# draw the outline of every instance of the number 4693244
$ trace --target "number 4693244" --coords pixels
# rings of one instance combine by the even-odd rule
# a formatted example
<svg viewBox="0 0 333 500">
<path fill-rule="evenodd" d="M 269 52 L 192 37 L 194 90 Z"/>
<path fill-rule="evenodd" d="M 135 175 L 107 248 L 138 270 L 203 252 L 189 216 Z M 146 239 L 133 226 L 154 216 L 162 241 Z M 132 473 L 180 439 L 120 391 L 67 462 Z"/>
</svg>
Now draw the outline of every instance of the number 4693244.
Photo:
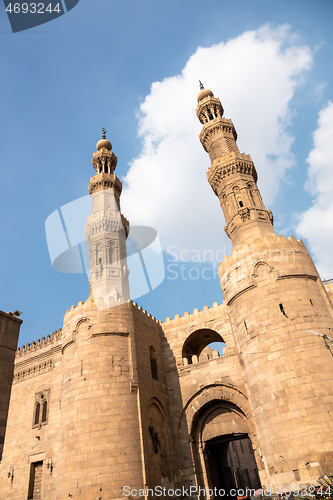
<svg viewBox="0 0 333 500">
<path fill-rule="evenodd" d="M 8 13 L 20 14 L 19 13 L 27 14 L 28 13 L 33 14 L 53 13 L 51 12 L 61 13 L 62 10 L 59 3 L 56 4 L 54 8 L 52 8 L 52 4 L 50 3 L 47 5 L 43 3 L 26 3 L 19 4 L 21 3 L 9 3 L 6 9 Z"/>
</svg>

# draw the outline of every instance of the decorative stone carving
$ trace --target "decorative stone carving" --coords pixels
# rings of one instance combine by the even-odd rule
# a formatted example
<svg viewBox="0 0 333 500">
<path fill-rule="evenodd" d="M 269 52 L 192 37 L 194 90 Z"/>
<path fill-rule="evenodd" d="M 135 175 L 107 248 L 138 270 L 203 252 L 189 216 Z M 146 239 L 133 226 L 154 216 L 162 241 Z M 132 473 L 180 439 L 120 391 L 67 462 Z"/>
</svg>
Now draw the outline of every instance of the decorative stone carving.
<svg viewBox="0 0 333 500">
<path fill-rule="evenodd" d="M 13 382 L 14 384 L 39 375 L 46 372 L 51 371 L 53 368 L 53 361 L 54 360 L 50 359 L 34 365 L 14 372 L 14 377 Z"/>
<path fill-rule="evenodd" d="M 86 224 L 85 233 L 86 237 L 88 240 L 93 236 L 99 233 L 103 233 L 103 234 L 111 232 L 117 232 L 123 230 L 123 226 L 121 218 L 115 219 L 108 218 L 104 217 L 97 219 L 93 220 L 89 217 Z"/>
<path fill-rule="evenodd" d="M 238 212 L 243 222 L 250 219 L 250 209 L 248 208 L 244 208 Z"/>
</svg>

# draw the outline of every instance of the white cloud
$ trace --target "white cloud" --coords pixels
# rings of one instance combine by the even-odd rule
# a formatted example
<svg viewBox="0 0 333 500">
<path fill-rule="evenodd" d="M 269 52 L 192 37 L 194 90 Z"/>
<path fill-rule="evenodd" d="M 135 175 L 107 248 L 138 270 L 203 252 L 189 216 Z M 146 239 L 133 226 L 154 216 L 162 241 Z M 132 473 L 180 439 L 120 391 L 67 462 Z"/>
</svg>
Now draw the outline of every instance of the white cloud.
<svg viewBox="0 0 333 500">
<path fill-rule="evenodd" d="M 333 103 L 329 102 L 319 113 L 318 126 L 313 135 L 314 142 L 314 146 L 307 159 L 309 166 L 308 172 L 307 189 L 313 194 L 314 198 L 313 205 L 307 211 L 300 215 L 300 220 L 297 227 L 297 233 L 303 237 L 307 238 L 313 256 L 317 263 L 318 270 L 324 278 L 333 278 L 333 262 L 332 258 L 333 240 Z"/>
<path fill-rule="evenodd" d="M 223 231 L 224 218 L 217 199 L 209 186 L 206 175 L 210 162 L 198 139 L 201 126 L 195 114 L 196 100 L 199 79 L 220 98 L 227 118 L 232 118 L 239 136 L 238 143 L 241 151 L 251 154 L 259 174 L 259 185 L 268 209 L 279 188 L 279 184 L 286 170 L 295 163 L 291 150 L 293 139 L 288 127 L 291 113 L 290 102 L 297 86 L 301 83 L 304 72 L 312 65 L 312 55 L 309 48 L 301 45 L 288 26 L 273 27 L 265 26 L 255 31 L 247 31 L 236 38 L 207 48 L 199 47 L 187 62 L 181 74 L 152 84 L 150 93 L 141 105 L 138 132 L 143 141 L 142 153 L 133 160 L 125 180 L 125 186 L 122 202 L 123 211 L 133 224 L 146 224 L 155 227 L 159 232 L 164 249 L 173 244 L 180 249 L 218 249 L 230 243 Z"/>
</svg>

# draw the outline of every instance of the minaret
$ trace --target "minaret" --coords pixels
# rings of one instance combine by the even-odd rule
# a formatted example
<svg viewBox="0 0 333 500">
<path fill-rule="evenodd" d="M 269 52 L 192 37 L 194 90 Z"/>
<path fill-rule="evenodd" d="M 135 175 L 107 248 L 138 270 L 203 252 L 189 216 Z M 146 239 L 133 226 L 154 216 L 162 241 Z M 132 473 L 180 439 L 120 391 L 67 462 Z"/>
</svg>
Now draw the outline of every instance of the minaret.
<svg viewBox="0 0 333 500">
<path fill-rule="evenodd" d="M 129 224 L 126 218 L 120 213 L 120 197 L 123 185 L 114 173 L 117 162 L 117 156 L 113 153 L 111 143 L 106 138 L 106 130 L 103 128 L 103 136 L 96 146 L 97 151 L 93 155 L 92 164 L 97 174 L 90 179 L 89 190 L 92 200 L 92 215 L 88 217 L 85 230 L 85 234 L 90 247 L 90 292 L 99 309 L 109 308 L 129 300 L 129 286 L 126 249 L 126 241 L 129 231 Z"/>
<path fill-rule="evenodd" d="M 246 417 L 252 421 L 254 430 L 250 438 L 253 444 L 262 484 L 272 487 L 272 493 L 282 488 L 315 484 L 316 478 L 333 472 L 333 435 L 328 429 L 333 407 L 333 366 L 331 354 L 321 337 L 312 333 L 330 336 L 333 329 L 333 308 L 316 268 L 303 242 L 292 237 L 277 236 L 273 229 L 271 211 L 266 211 L 256 184 L 257 176 L 251 157 L 239 152 L 236 142 L 237 137 L 232 121 L 224 118 L 221 104 L 211 91 L 202 88 L 198 96 L 197 114 L 203 126 L 200 139 L 212 162 L 207 175 L 212 188 L 219 198 L 227 223 L 226 231 L 234 245 L 232 256 L 226 256 L 219 266 L 219 276 L 226 309 L 247 386 L 247 395 L 251 409 Z"/>
<path fill-rule="evenodd" d="M 90 296 L 84 303 L 80 302 L 66 311 L 62 332 L 61 365 L 61 375 L 59 401 L 60 416 L 59 453 L 57 461 L 56 499 L 61 500 L 69 498 L 89 500 L 102 499 L 119 499 L 123 497 L 122 488 L 128 484 L 136 488 L 143 488 L 145 481 L 142 457 L 144 453 L 141 435 L 141 412 L 139 400 L 138 367 L 136 352 L 136 327 L 134 315 L 142 314 L 129 299 L 129 294 L 126 246 L 129 224 L 120 212 L 120 197 L 122 186 L 114 171 L 117 163 L 117 159 L 103 129 L 103 138 L 97 144 L 92 163 L 96 173 L 90 180 L 89 190 L 92 200 L 92 215 L 88 217 L 85 231 L 90 247 Z M 141 322 L 138 328 L 140 337 L 138 341 L 147 361 L 144 370 L 149 370 L 149 347 L 143 343 L 150 340 L 146 326 L 149 320 L 145 319 L 145 326 Z M 160 325 L 152 320 L 156 338 L 160 339 Z"/>
<path fill-rule="evenodd" d="M 224 111 L 220 99 L 216 98 L 210 90 L 204 88 L 200 81 L 200 91 L 197 98 L 198 102 L 196 113 L 203 126 L 199 136 L 201 142 L 205 150 L 210 155 L 211 165 L 207 173 L 208 180 L 214 192 L 218 196 L 226 221 L 225 231 L 235 245 L 251 241 L 259 237 L 275 234 L 273 227 L 273 216 L 271 210 L 266 210 L 257 186 L 257 173 L 251 156 L 240 152 L 237 145 L 237 133 L 232 121 L 223 117 Z"/>
</svg>

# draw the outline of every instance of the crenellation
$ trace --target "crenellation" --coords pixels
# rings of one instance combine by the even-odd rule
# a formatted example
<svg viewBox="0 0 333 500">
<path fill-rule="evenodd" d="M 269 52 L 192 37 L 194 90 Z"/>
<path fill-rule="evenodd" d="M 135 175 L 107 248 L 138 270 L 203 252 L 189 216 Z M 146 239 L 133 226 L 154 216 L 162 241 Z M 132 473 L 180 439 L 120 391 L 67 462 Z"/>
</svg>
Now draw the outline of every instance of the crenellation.
<svg viewBox="0 0 333 500">
<path fill-rule="evenodd" d="M 52 345 L 61 339 L 62 333 L 62 329 L 55 330 L 51 335 L 48 334 L 47 336 L 32 342 L 17 348 L 16 354 L 16 358 L 32 353 L 36 351 Z"/>
<path fill-rule="evenodd" d="M 208 306 L 203 306 L 202 312 L 198 310 L 200 309 L 195 308 L 191 314 L 187 311 L 184 312 L 183 316 L 176 314 L 172 320 L 169 316 L 166 318 L 164 322 L 161 323 L 163 324 L 167 324 L 171 323 L 172 325 L 178 322 L 187 321 L 192 321 L 199 315 L 203 313 L 209 313 L 211 310 L 216 309 L 223 306 L 223 304 L 220 305 L 216 302 L 215 301 L 210 309 Z"/>
</svg>

